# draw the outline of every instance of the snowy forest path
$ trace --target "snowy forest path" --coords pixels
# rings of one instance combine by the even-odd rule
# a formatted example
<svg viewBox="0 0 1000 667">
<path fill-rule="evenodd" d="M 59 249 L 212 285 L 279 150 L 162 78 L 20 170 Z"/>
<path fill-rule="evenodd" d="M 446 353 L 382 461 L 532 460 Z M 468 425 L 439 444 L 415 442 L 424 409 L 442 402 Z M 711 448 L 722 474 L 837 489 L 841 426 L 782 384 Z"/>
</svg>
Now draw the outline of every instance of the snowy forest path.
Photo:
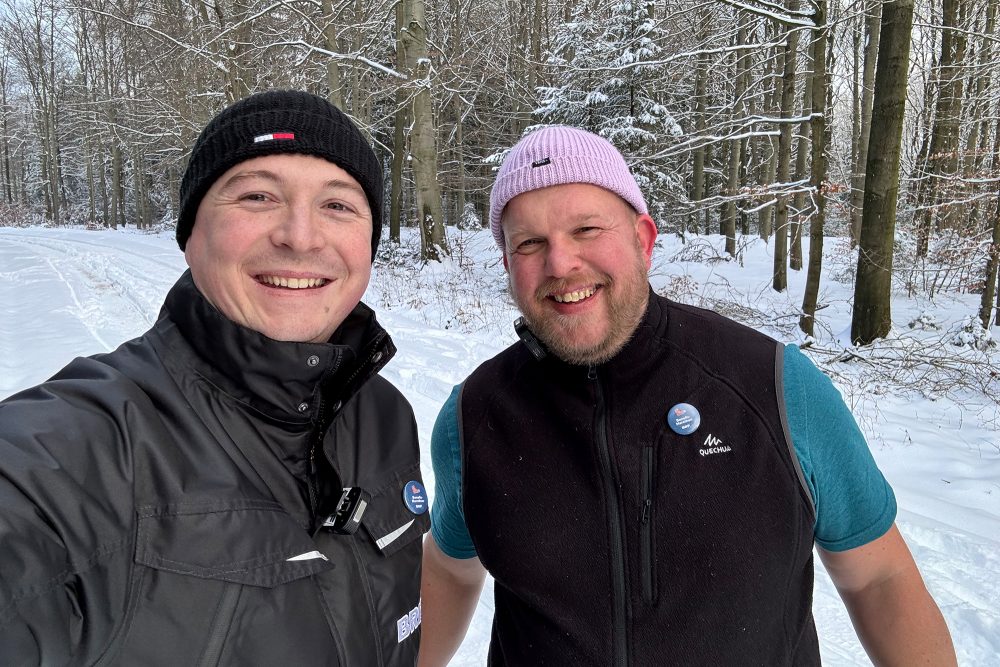
<svg viewBox="0 0 1000 667">
<path fill-rule="evenodd" d="M 3 316 L 0 320 L 0 398 L 52 374 L 73 357 L 105 352 L 141 333 L 155 320 L 166 291 L 183 269 L 183 257 L 177 252 L 173 258 L 166 255 L 162 245 L 148 244 L 141 235 L 122 247 L 109 247 L 98 240 L 88 240 L 82 233 L 0 228 L 0 302 L 3 306 Z M 31 356 L 30 362 L 23 358 L 25 348 Z"/>
</svg>

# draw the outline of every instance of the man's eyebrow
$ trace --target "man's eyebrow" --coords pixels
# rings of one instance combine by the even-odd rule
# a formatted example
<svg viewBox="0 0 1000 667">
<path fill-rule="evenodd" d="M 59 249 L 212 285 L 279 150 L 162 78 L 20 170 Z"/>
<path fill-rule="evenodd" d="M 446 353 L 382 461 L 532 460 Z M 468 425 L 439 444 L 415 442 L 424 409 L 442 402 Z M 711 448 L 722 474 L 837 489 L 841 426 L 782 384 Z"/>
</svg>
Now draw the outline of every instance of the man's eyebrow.
<svg viewBox="0 0 1000 667">
<path fill-rule="evenodd" d="M 353 180 L 350 180 L 335 178 L 328 181 L 324 184 L 325 187 L 334 189 L 343 188 L 352 190 L 360 194 L 365 195 L 364 190 L 360 184 Z"/>
<path fill-rule="evenodd" d="M 258 178 L 273 182 L 278 185 L 282 185 L 285 180 L 273 171 L 263 170 L 251 170 L 238 172 L 224 182 L 219 191 L 225 191 L 236 186 L 241 182 L 249 179 Z M 365 196 L 363 188 L 355 181 L 339 178 L 333 178 L 324 183 L 324 188 L 337 189 L 344 188 L 349 189 Z"/>
<path fill-rule="evenodd" d="M 225 191 L 236 186 L 243 181 L 254 178 L 261 178 L 278 184 L 282 184 L 282 180 L 276 173 L 266 170 L 250 170 L 238 172 L 226 180 L 220 188 L 220 191 Z"/>
</svg>

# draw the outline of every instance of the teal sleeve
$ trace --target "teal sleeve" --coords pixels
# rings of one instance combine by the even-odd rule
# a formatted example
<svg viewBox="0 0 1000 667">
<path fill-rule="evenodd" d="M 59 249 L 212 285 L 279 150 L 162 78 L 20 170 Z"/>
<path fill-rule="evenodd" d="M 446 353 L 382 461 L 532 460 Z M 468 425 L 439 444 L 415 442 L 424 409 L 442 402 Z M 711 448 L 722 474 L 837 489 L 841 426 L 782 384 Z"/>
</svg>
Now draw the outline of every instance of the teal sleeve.
<svg viewBox="0 0 1000 667">
<path fill-rule="evenodd" d="M 896 503 L 893 491 L 877 467 L 862 433 L 840 394 L 831 381 L 794 344 L 785 347 L 783 367 L 784 395 L 792 443 L 816 509 L 815 542 L 827 551 L 845 551 L 868 543 L 882 536 L 894 523 L 896 512 Z"/>
<path fill-rule="evenodd" d="M 461 385 L 455 387 L 440 411 L 432 431 L 431 450 L 432 463 L 435 479 L 435 494 L 431 510 L 431 532 L 437 545 L 446 555 L 459 559 L 474 558 L 477 554 L 465 522 L 461 493 L 462 487 L 462 467 L 458 412 L 458 401 Z"/>
</svg>

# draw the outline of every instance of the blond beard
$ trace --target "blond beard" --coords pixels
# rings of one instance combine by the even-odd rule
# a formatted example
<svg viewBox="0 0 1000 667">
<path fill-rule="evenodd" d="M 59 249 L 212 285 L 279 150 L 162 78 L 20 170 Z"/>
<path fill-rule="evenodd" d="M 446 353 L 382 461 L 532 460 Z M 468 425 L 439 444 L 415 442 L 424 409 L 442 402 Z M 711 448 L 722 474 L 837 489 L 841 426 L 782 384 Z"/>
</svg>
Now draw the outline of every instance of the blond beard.
<svg viewBox="0 0 1000 667">
<path fill-rule="evenodd" d="M 617 355 L 632 337 L 641 321 L 648 303 L 648 286 L 647 269 L 644 258 L 640 252 L 633 267 L 633 271 L 616 281 L 605 275 L 601 281 L 603 290 L 607 292 L 608 312 L 608 333 L 600 342 L 587 346 L 572 344 L 574 331 L 586 324 L 577 316 L 567 316 L 552 312 L 537 314 L 523 302 L 512 288 L 508 277 L 508 289 L 531 330 L 542 342 L 551 354 L 570 364 L 579 365 L 597 365 L 605 363 Z M 552 289 L 552 285 L 543 285 L 531 298 L 539 304 Z"/>
</svg>

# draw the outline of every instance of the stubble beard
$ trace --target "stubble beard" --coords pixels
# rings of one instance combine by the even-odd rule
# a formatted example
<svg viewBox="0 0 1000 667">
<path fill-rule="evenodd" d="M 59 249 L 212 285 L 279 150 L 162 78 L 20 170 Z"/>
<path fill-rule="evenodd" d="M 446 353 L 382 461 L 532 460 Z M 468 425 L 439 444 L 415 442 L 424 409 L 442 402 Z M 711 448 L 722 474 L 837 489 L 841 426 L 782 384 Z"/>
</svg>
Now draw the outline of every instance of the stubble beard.
<svg viewBox="0 0 1000 667">
<path fill-rule="evenodd" d="M 648 285 L 647 270 L 644 259 L 639 256 L 630 272 L 617 281 L 606 275 L 599 277 L 607 307 L 608 326 L 606 335 L 594 344 L 575 343 L 578 332 L 586 328 L 588 324 L 586 316 L 562 315 L 544 306 L 546 295 L 559 290 L 561 281 L 551 281 L 543 285 L 530 298 L 531 304 L 520 299 L 508 280 L 508 289 L 531 330 L 553 355 L 570 364 L 587 366 L 603 364 L 616 356 L 632 337 L 641 321 L 648 303 Z"/>
</svg>

